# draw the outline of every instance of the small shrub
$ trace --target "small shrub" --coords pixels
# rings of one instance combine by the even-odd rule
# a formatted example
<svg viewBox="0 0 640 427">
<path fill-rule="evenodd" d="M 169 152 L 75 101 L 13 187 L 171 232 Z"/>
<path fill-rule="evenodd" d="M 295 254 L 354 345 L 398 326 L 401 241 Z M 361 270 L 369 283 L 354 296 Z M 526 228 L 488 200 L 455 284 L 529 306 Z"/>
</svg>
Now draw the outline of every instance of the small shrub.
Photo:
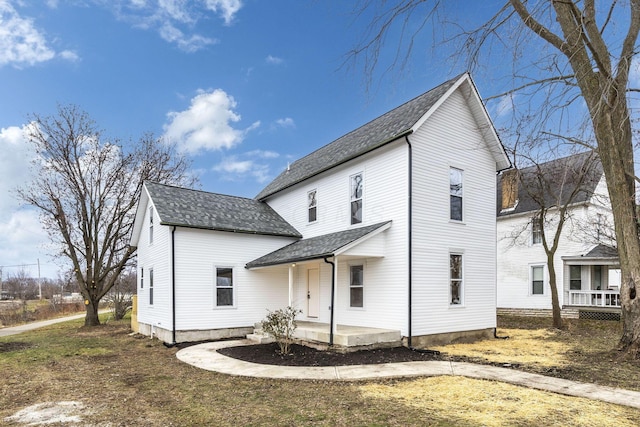
<svg viewBox="0 0 640 427">
<path fill-rule="evenodd" d="M 262 322 L 262 326 L 263 330 L 273 336 L 279 346 L 281 354 L 286 355 L 290 353 L 290 345 L 293 339 L 293 334 L 296 328 L 295 319 L 298 313 L 301 313 L 301 310 L 297 310 L 290 306 L 289 306 L 284 309 L 280 309 L 273 311 L 269 311 L 267 317 Z"/>
</svg>

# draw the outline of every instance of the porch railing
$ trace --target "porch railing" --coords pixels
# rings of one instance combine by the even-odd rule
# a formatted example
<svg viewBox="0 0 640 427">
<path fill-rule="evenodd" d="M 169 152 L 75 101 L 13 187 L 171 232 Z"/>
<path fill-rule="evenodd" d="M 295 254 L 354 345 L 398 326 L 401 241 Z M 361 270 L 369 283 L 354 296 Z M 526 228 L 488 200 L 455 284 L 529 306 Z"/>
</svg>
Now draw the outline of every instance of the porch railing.
<svg viewBox="0 0 640 427">
<path fill-rule="evenodd" d="M 602 290 L 571 290 L 569 293 L 569 305 L 576 306 L 610 307 L 620 307 L 620 295 L 618 291 Z"/>
</svg>

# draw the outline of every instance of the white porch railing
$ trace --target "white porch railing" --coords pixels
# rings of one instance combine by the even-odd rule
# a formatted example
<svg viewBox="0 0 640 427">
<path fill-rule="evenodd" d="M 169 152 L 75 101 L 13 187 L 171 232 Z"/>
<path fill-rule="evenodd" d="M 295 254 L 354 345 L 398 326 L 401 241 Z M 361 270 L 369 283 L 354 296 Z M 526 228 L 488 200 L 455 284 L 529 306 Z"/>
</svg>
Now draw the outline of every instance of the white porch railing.
<svg viewBox="0 0 640 427">
<path fill-rule="evenodd" d="M 618 291 L 600 290 L 571 290 L 569 293 L 569 305 L 574 306 L 610 307 L 620 307 L 620 295 Z"/>
</svg>

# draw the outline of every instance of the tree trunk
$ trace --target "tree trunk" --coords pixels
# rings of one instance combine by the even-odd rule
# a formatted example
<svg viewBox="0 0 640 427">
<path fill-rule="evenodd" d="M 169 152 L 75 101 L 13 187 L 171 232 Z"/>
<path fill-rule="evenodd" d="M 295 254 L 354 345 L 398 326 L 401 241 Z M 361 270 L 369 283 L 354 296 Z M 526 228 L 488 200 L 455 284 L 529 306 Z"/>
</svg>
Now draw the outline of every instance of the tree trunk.
<svg viewBox="0 0 640 427">
<path fill-rule="evenodd" d="M 621 118 L 620 111 L 615 110 L 601 113 L 594 120 L 596 134 L 598 139 L 599 151 L 608 187 L 614 219 L 622 277 L 621 290 L 621 306 L 623 326 L 623 331 L 619 344 L 619 349 L 628 353 L 632 357 L 637 359 L 640 355 L 640 300 L 637 296 L 636 284 L 640 282 L 640 242 L 636 209 L 635 194 L 635 185 L 633 169 L 633 152 L 628 119 Z M 629 132 L 625 132 L 625 124 L 629 128 Z"/>
<path fill-rule="evenodd" d="M 549 281 L 551 292 L 553 322 L 554 328 L 562 329 L 564 325 L 561 315 L 561 310 L 559 302 L 558 293 L 557 279 L 554 261 L 555 252 L 553 253 L 547 253 L 547 265 L 549 273 Z"/>
<path fill-rule="evenodd" d="M 93 301 L 88 299 L 84 301 L 90 303 L 86 305 L 85 326 L 96 326 L 100 325 L 100 321 L 98 315 L 99 301 Z"/>
</svg>

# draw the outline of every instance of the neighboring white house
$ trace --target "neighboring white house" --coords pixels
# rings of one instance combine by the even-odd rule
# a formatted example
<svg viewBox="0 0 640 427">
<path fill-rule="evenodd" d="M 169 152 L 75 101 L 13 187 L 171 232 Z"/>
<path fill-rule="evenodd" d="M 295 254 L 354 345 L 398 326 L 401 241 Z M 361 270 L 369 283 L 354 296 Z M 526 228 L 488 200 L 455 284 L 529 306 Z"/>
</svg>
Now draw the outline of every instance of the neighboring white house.
<svg viewBox="0 0 640 427">
<path fill-rule="evenodd" d="M 244 335 L 271 310 L 291 305 L 302 311 L 297 331 L 299 338 L 345 346 L 359 346 L 381 341 L 403 341 L 409 345 L 425 345 L 441 341 L 493 335 L 496 324 L 496 220 L 493 201 L 496 193 L 495 173 L 511 166 L 469 74 L 463 74 L 400 106 L 291 164 L 252 200 L 146 182 L 137 212 L 131 244 L 138 248 L 138 319 L 141 331 L 170 343 Z"/>
<path fill-rule="evenodd" d="M 592 152 L 584 152 L 520 170 L 504 171 L 498 178 L 497 204 L 498 290 L 497 308 L 500 313 L 534 314 L 550 314 L 552 306 L 547 256 L 542 243 L 541 227 L 535 219 L 541 212 L 541 208 L 548 208 L 544 232 L 550 242 L 554 238 L 557 223 L 559 206 L 568 205 L 568 218 L 560 237 L 554 261 L 557 278 L 559 303 L 563 310 L 563 315 L 574 315 L 580 310 L 588 311 L 597 309 L 616 310 L 620 303 L 619 292 L 620 279 L 618 257 L 612 241 L 612 217 L 602 165 Z M 588 173 L 584 175 L 580 172 L 586 169 Z M 576 194 L 569 198 L 574 189 Z"/>
</svg>

